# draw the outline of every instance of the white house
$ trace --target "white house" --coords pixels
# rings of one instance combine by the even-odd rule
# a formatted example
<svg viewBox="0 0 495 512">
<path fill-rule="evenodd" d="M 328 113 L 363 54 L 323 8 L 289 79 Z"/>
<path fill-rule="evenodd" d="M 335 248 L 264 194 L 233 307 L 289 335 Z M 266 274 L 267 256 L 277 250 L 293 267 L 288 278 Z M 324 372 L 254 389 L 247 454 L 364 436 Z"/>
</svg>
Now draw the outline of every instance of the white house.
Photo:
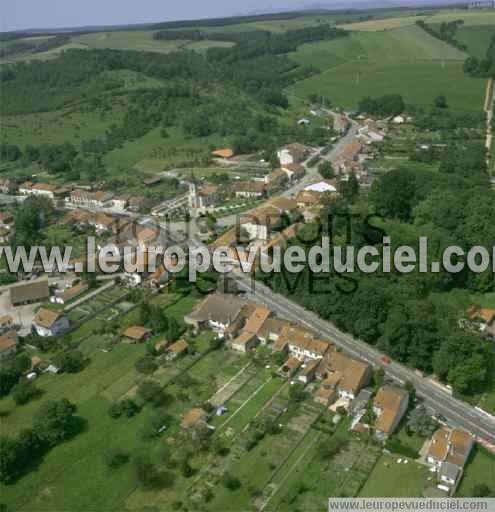
<svg viewBox="0 0 495 512">
<path fill-rule="evenodd" d="M 50 310 L 45 308 L 40 308 L 33 319 L 32 326 L 37 335 L 44 337 L 49 337 L 61 334 L 69 329 L 69 321 L 67 317 L 64 313 Z"/>
<path fill-rule="evenodd" d="M 336 193 L 337 189 L 331 184 L 326 181 L 323 180 L 312 184 L 304 188 L 305 191 L 308 191 L 317 192 L 321 194 L 326 193 Z"/>
<path fill-rule="evenodd" d="M 129 203 L 130 196 L 128 195 L 120 195 L 122 196 L 117 196 L 112 199 L 112 202 L 114 209 L 121 211 L 125 211 Z"/>
<path fill-rule="evenodd" d="M 184 321 L 188 324 L 193 326 L 197 330 L 202 327 L 210 328 L 216 333 L 219 338 L 223 338 L 226 330 L 236 319 L 245 303 L 239 299 L 230 295 L 214 294 L 206 297 L 202 303 L 191 313 L 184 317 Z"/>
<path fill-rule="evenodd" d="M 75 205 L 84 207 L 89 208 L 100 208 L 106 206 L 112 199 L 114 195 L 110 192 L 99 191 L 95 192 L 91 192 L 83 190 L 76 190 L 71 192 L 70 196 L 66 200 L 71 203 Z"/>
<path fill-rule="evenodd" d="M 19 191 L 21 195 L 37 195 L 41 196 L 46 197 L 52 200 L 55 198 L 55 192 L 57 188 L 56 186 L 42 183 L 34 184 L 28 181 L 24 183 L 19 187 Z"/>
<path fill-rule="evenodd" d="M 306 156 L 306 147 L 299 143 L 294 143 L 286 146 L 277 151 L 277 155 L 281 165 L 293 164 L 303 162 Z"/>
</svg>

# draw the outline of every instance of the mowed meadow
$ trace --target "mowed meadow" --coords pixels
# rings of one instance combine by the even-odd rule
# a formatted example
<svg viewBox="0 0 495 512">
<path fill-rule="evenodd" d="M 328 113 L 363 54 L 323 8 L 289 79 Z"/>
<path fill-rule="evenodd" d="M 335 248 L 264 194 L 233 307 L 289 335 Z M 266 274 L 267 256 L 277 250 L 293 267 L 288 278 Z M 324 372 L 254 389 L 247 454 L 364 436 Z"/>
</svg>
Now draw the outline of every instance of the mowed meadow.
<svg viewBox="0 0 495 512">
<path fill-rule="evenodd" d="M 321 73 L 298 83 L 292 89 L 293 94 L 306 99 L 310 93 L 327 97 L 332 104 L 348 108 L 356 108 L 359 101 L 366 96 L 376 97 L 386 94 L 401 94 L 407 103 L 419 106 L 430 106 L 438 95 L 445 94 L 451 108 L 460 111 L 478 111 L 482 108 L 486 83 L 483 79 L 472 79 L 463 72 L 463 64 L 468 55 L 454 47 L 431 36 L 415 25 L 410 25 L 383 31 L 353 31 L 346 39 L 303 45 L 290 56 L 301 64 L 314 65 L 320 69 Z M 394 20 L 383 20 L 389 22 Z"/>
</svg>

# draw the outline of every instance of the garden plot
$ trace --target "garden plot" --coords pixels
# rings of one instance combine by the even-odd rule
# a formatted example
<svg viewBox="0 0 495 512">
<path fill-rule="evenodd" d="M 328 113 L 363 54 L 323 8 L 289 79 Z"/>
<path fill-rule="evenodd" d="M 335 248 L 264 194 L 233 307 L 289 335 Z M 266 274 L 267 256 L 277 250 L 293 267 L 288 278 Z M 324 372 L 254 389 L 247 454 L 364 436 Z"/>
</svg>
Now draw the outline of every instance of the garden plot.
<svg viewBox="0 0 495 512">
<path fill-rule="evenodd" d="M 326 505 L 329 496 L 356 496 L 372 471 L 380 452 L 377 446 L 366 444 L 358 439 L 351 438 L 351 434 L 347 430 L 349 425 L 347 421 L 342 421 L 334 435 L 312 429 L 287 461 L 283 469 L 273 480 L 264 493 L 268 498 L 264 503 L 264 511 L 290 511 L 295 509 L 308 510 L 322 510 Z M 321 447 L 335 435 L 344 447 L 343 451 L 332 458 L 325 455 Z M 346 446 L 346 440 L 350 442 Z"/>
<path fill-rule="evenodd" d="M 242 431 L 245 427 L 272 396 L 281 388 L 284 383 L 281 379 L 272 377 L 268 372 L 263 370 L 258 373 L 243 386 L 227 403 L 228 415 L 219 418 L 215 418 L 212 424 L 216 427 L 218 431 L 226 431 L 227 435 L 232 436 Z"/>
<path fill-rule="evenodd" d="M 246 510 L 253 504 L 258 504 L 263 501 L 264 493 L 271 483 L 274 477 L 286 464 L 294 450 L 304 443 L 306 435 L 311 431 L 310 426 L 320 413 L 321 409 L 317 411 L 311 404 L 303 404 L 295 410 L 288 411 L 280 417 L 281 430 L 277 433 L 273 434 L 266 432 L 262 438 L 253 444 L 252 440 L 262 428 L 263 421 L 262 416 L 237 438 L 228 457 L 223 463 L 224 469 L 237 478 L 243 483 L 242 487 L 234 491 L 226 490 L 219 486 L 216 490 L 217 494 L 207 508 L 213 510 Z M 299 425 L 306 425 L 305 432 L 300 432 Z M 269 413 L 270 406 L 265 411 Z M 291 419 L 287 421 L 286 415 Z M 291 429 L 287 426 L 291 423 Z M 293 428 L 296 424 L 298 428 Z"/>
</svg>

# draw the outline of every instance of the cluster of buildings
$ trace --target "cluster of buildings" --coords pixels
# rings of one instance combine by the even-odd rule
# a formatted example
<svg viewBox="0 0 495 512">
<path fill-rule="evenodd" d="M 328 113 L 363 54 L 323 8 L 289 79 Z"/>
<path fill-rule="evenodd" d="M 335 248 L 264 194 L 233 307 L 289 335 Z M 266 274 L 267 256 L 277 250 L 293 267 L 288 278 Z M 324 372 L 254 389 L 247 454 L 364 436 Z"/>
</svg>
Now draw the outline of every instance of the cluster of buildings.
<svg viewBox="0 0 495 512">
<path fill-rule="evenodd" d="M 167 360 L 172 360 L 188 353 L 189 349 L 189 344 L 183 339 L 173 342 L 168 342 L 165 338 L 154 343 L 154 348 L 157 354 L 164 355 Z M 126 328 L 121 334 L 124 341 L 130 344 L 138 344 L 143 343 L 150 339 L 153 335 L 152 330 L 140 325 L 133 325 Z"/>
<path fill-rule="evenodd" d="M 115 195 L 113 192 L 100 190 L 92 190 L 88 187 L 71 187 L 59 186 L 47 183 L 28 181 L 19 184 L 10 178 L 0 179 L 0 192 L 7 194 L 16 194 L 20 196 L 41 196 L 56 202 L 60 201 L 71 207 L 79 207 L 89 209 L 111 208 L 116 211 L 137 211 L 145 204 L 145 200 L 143 196 L 133 196 L 128 194 L 120 195 Z"/>
<path fill-rule="evenodd" d="M 390 384 L 384 384 L 374 393 L 369 386 L 372 380 L 373 368 L 369 363 L 346 355 L 332 343 L 321 338 L 318 334 L 295 323 L 277 317 L 265 305 L 248 302 L 237 296 L 215 293 L 208 296 L 184 319 L 194 330 L 211 329 L 230 349 L 243 353 L 250 352 L 260 345 L 267 346 L 274 352 L 282 355 L 283 362 L 277 372 L 282 377 L 308 385 L 316 402 L 334 411 L 341 407 L 346 407 L 353 418 L 351 429 L 356 432 L 371 432 L 378 440 L 385 441 L 396 431 L 410 407 L 410 396 L 406 389 Z M 462 477 L 463 470 L 474 444 L 474 436 L 462 430 L 449 428 L 445 426 L 436 431 L 423 452 L 423 463 L 429 465 L 432 472 L 436 473 L 437 488 L 447 495 L 453 495 Z M 207 414 L 201 409 L 191 410 L 191 425 L 187 414 L 183 417 L 188 429 L 193 424 L 206 422 Z"/>
<path fill-rule="evenodd" d="M 474 438 L 468 433 L 459 429 L 452 429 L 447 427 L 443 427 L 435 432 L 430 443 L 426 457 L 426 461 L 437 475 L 437 487 L 442 491 L 450 495 L 454 494 L 462 477 L 464 468 L 474 445 Z"/>
<path fill-rule="evenodd" d="M 296 380 L 306 385 L 316 381 L 314 400 L 326 407 L 350 406 L 356 400 L 360 403 L 372 378 L 373 369 L 369 363 L 350 357 L 339 350 L 334 344 L 323 339 L 314 332 L 297 324 L 277 317 L 264 305 L 247 302 L 235 296 L 216 293 L 206 297 L 195 310 L 185 317 L 185 322 L 190 325 L 197 331 L 201 329 L 211 329 L 233 350 L 244 353 L 252 351 L 259 345 L 269 346 L 274 353 L 279 353 L 284 360 L 277 373 L 283 377 Z M 388 385 L 380 388 L 373 401 L 373 409 L 376 415 L 376 421 L 372 427 L 377 437 L 383 440 L 394 432 L 407 410 L 409 403 L 409 395 L 404 389 Z M 356 411 L 356 425 L 364 414 L 365 401 Z M 368 398 L 372 395 L 368 392 Z"/>
<path fill-rule="evenodd" d="M 257 249 L 259 254 L 264 251 L 268 253 L 276 246 L 284 247 L 289 239 L 295 237 L 301 225 L 299 221 L 311 222 L 317 219 L 326 203 L 336 198 L 338 193 L 336 187 L 331 180 L 321 180 L 307 186 L 293 198 L 280 196 L 269 199 L 261 205 L 248 213 L 239 216 L 239 225 L 230 229 L 209 246 L 212 251 L 219 247 L 235 247 L 240 244 L 251 249 Z"/>
</svg>

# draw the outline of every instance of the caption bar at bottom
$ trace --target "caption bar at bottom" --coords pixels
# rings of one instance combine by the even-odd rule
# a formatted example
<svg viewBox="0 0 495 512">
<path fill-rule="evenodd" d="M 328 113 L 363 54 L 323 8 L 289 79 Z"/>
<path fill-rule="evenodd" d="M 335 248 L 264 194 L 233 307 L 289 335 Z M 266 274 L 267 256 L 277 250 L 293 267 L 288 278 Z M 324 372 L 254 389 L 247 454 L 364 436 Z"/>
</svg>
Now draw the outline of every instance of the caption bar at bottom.
<svg viewBox="0 0 495 512">
<path fill-rule="evenodd" d="M 418 511 L 425 512 L 448 511 L 478 511 L 495 512 L 495 498 L 405 498 L 401 499 L 397 498 L 329 498 L 328 508 L 329 512 L 379 512 Z"/>
</svg>

